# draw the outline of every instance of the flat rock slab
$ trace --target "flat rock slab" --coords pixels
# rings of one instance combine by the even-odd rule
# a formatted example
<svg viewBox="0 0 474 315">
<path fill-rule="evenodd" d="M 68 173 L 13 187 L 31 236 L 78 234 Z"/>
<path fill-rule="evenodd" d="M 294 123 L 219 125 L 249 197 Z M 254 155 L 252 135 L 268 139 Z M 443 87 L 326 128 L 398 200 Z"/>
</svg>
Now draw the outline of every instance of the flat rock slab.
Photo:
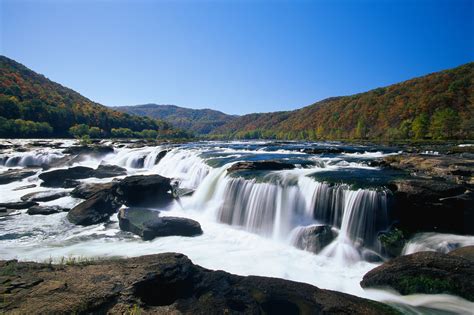
<svg viewBox="0 0 474 315">
<path fill-rule="evenodd" d="M 30 207 L 27 211 L 27 214 L 32 215 L 47 215 L 70 211 L 68 210 L 70 209 L 60 207 L 58 206 L 32 206 L 34 207 Z"/>
<path fill-rule="evenodd" d="M 227 172 L 231 173 L 237 171 L 249 171 L 270 170 L 279 170 L 294 169 L 295 167 L 293 164 L 275 161 L 257 161 L 255 162 L 237 162 L 227 169 Z"/>
<path fill-rule="evenodd" d="M 58 314 L 62 313 L 85 314 L 208 314 L 392 314 L 399 313 L 387 305 L 346 294 L 322 289 L 306 284 L 281 279 L 253 276 L 246 277 L 234 275 L 221 271 L 210 271 L 194 264 L 183 254 L 166 253 L 162 254 L 123 259 L 78 263 L 71 265 L 56 265 L 7 261 L 0 261 L 0 290 L 5 298 L 0 305 L 0 312 L 20 314 Z"/>
<path fill-rule="evenodd" d="M 145 240 L 151 240 L 156 237 L 171 236 L 194 236 L 201 235 L 203 232 L 199 223 L 196 221 L 190 219 L 178 217 L 160 217 L 160 212 L 144 208 L 125 208 L 120 210 L 118 217 L 119 219 L 119 225 L 122 230 L 131 232 L 142 237 Z"/>
<path fill-rule="evenodd" d="M 393 288 L 404 295 L 420 293 L 431 294 L 441 294 L 443 293 L 457 295 L 474 302 L 474 262 L 456 255 L 450 255 L 434 252 L 420 252 L 414 254 L 397 257 L 370 271 L 364 276 L 361 284 L 362 288 L 389 287 Z"/>
<path fill-rule="evenodd" d="M 7 184 L 17 181 L 19 181 L 25 178 L 36 174 L 36 171 L 32 170 L 14 169 L 12 170 L 8 170 L 0 174 L 0 185 Z"/>
<path fill-rule="evenodd" d="M 66 196 L 70 193 L 63 191 L 43 191 L 39 192 L 33 192 L 25 195 L 21 197 L 21 200 L 24 201 L 41 202 L 45 202 L 55 200 Z"/>
<path fill-rule="evenodd" d="M 16 209 L 14 210 L 26 209 L 33 206 L 38 205 L 38 203 L 33 201 L 22 201 L 18 202 L 14 202 L 4 203 L 0 203 L 0 207 L 3 207 L 9 209 Z"/>
</svg>

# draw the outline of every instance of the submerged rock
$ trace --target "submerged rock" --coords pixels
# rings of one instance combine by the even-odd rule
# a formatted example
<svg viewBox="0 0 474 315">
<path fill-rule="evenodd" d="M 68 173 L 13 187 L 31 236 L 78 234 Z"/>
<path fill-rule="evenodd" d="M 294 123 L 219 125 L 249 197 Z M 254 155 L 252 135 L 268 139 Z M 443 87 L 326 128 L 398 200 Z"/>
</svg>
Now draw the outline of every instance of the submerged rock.
<svg viewBox="0 0 474 315">
<path fill-rule="evenodd" d="M 0 306 L 0 311 L 6 313 L 31 314 L 85 313 L 112 314 L 162 314 L 314 314 L 395 314 L 399 313 L 387 305 L 342 293 L 320 289 L 311 285 L 280 279 L 255 276 L 244 277 L 230 274 L 223 271 L 212 271 L 193 264 L 187 257 L 181 254 L 168 253 L 133 258 L 86 262 L 67 266 L 11 261 L 0 261 L 0 271 L 3 275 L 0 290 L 9 296 Z"/>
<path fill-rule="evenodd" d="M 420 252 L 414 254 L 398 257 L 368 272 L 363 278 L 360 285 L 364 288 L 387 287 L 391 287 L 404 295 L 419 293 L 430 294 L 440 294 L 444 293 L 457 295 L 474 302 L 474 262 L 470 260 L 454 255 L 450 255 L 434 252 Z"/>
<path fill-rule="evenodd" d="M 15 191 L 24 190 L 26 189 L 33 188 L 37 186 L 36 184 L 28 184 L 30 185 L 26 185 L 18 187 L 12 190 Z"/>
<path fill-rule="evenodd" d="M 246 170 L 244 171 L 273 170 L 279 170 L 294 169 L 295 167 L 293 164 L 275 161 L 258 161 L 254 162 L 237 162 L 227 169 L 227 172 L 231 173 L 237 171 Z"/>
<path fill-rule="evenodd" d="M 121 204 L 117 202 L 113 194 L 106 191 L 102 191 L 95 194 L 85 201 L 76 206 L 70 210 L 67 216 L 68 220 L 72 223 L 85 226 L 99 223 L 107 221 L 111 215 L 118 211 L 121 205 Z"/>
<path fill-rule="evenodd" d="M 119 219 L 119 225 L 122 230 L 131 232 L 142 237 L 145 240 L 150 240 L 156 237 L 177 235 L 178 236 L 195 236 L 203 233 L 200 224 L 196 221 L 190 219 L 178 217 L 159 217 L 160 212 L 144 208 L 126 208 L 120 210 L 118 217 Z"/>
<path fill-rule="evenodd" d="M 0 185 L 7 184 L 17 181 L 19 181 L 25 178 L 36 174 L 36 171 L 32 170 L 16 169 L 11 169 L 13 170 L 8 170 L 2 173 L 0 173 Z"/>
<path fill-rule="evenodd" d="M 70 209 L 60 207 L 58 206 L 32 206 L 34 207 L 30 207 L 27 211 L 27 214 L 32 215 L 47 215 L 70 211 L 68 210 Z"/>
<path fill-rule="evenodd" d="M 293 244 L 297 247 L 301 249 L 315 253 L 319 253 L 322 249 L 328 245 L 337 237 L 337 233 L 331 226 L 327 225 L 314 225 L 306 227 L 299 227 L 294 236 Z"/>
<path fill-rule="evenodd" d="M 39 192 L 33 192 L 25 195 L 21 197 L 22 202 L 23 201 L 44 202 L 55 200 L 66 196 L 70 193 L 63 191 L 43 191 Z"/>
<path fill-rule="evenodd" d="M 118 200 L 128 206 L 161 206 L 166 204 L 173 200 L 171 181 L 170 179 L 159 175 L 153 175 L 145 176 L 140 175 L 136 176 L 130 176 L 125 178 L 118 183 L 115 190 L 116 195 Z"/>
</svg>

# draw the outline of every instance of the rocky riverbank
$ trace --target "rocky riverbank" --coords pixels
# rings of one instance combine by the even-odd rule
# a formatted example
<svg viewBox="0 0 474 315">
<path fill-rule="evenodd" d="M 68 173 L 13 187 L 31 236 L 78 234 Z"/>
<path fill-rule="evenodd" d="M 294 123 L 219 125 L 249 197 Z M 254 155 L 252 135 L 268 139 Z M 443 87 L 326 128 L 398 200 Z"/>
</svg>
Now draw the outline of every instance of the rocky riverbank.
<svg viewBox="0 0 474 315">
<path fill-rule="evenodd" d="M 193 264 L 187 257 L 181 254 L 168 253 L 134 258 L 83 262 L 67 261 L 60 265 L 10 261 L 0 261 L 0 292 L 2 296 L 1 312 L 25 314 L 105 313 L 122 314 L 241 314 L 397 314 L 395 310 L 384 304 L 333 291 L 325 290 L 306 284 L 279 279 L 253 276 L 245 277 L 234 275 L 221 271 L 212 271 Z"/>
</svg>

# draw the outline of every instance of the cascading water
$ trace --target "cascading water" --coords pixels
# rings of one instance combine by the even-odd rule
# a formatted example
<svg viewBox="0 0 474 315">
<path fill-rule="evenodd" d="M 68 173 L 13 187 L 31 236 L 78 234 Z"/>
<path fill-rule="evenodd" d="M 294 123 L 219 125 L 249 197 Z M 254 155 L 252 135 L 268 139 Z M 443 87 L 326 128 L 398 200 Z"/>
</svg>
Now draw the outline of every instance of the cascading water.
<svg viewBox="0 0 474 315">
<path fill-rule="evenodd" d="M 48 165 L 54 161 L 59 159 L 65 156 L 61 153 L 57 152 L 26 152 L 22 153 L 17 153 L 10 155 L 6 155 L 0 156 L 0 165 L 7 167 L 16 167 L 20 166 L 24 167 L 29 166 L 35 166 Z"/>
<path fill-rule="evenodd" d="M 350 248 L 342 252 L 351 252 L 356 254 L 342 255 L 351 261 L 360 259 L 358 251 L 362 246 L 375 250 L 380 251 L 377 233 L 388 226 L 387 205 L 387 192 L 366 189 L 352 190 L 346 185 L 332 185 L 318 182 L 300 173 L 290 171 L 272 172 L 260 180 L 229 176 L 225 170 L 229 165 L 214 171 L 206 178 L 188 203 L 197 208 L 213 212 L 217 221 L 242 228 L 267 237 L 282 240 L 288 239 L 293 229 L 314 224 L 328 224 L 339 229 L 339 235 L 332 245 L 336 250 L 345 247 Z M 326 256 L 334 256 L 338 253 L 333 251 L 325 251 Z"/>
</svg>

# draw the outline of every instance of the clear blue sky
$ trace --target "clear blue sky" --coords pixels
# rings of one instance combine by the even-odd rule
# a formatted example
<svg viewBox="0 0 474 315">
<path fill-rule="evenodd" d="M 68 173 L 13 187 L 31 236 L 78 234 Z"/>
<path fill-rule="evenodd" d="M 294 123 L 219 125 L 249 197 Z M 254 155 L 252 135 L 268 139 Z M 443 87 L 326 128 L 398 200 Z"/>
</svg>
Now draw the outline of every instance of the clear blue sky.
<svg viewBox="0 0 474 315">
<path fill-rule="evenodd" d="M 353 94 L 462 64 L 474 60 L 474 0 L 426 1 L 337 1 L 265 1 L 261 0 L 231 1 L 44 1 L 0 0 L 0 52 L 97 102 L 111 106 L 149 103 L 172 104 L 197 108 L 211 108 L 235 114 L 295 109 L 330 96 Z"/>
</svg>

